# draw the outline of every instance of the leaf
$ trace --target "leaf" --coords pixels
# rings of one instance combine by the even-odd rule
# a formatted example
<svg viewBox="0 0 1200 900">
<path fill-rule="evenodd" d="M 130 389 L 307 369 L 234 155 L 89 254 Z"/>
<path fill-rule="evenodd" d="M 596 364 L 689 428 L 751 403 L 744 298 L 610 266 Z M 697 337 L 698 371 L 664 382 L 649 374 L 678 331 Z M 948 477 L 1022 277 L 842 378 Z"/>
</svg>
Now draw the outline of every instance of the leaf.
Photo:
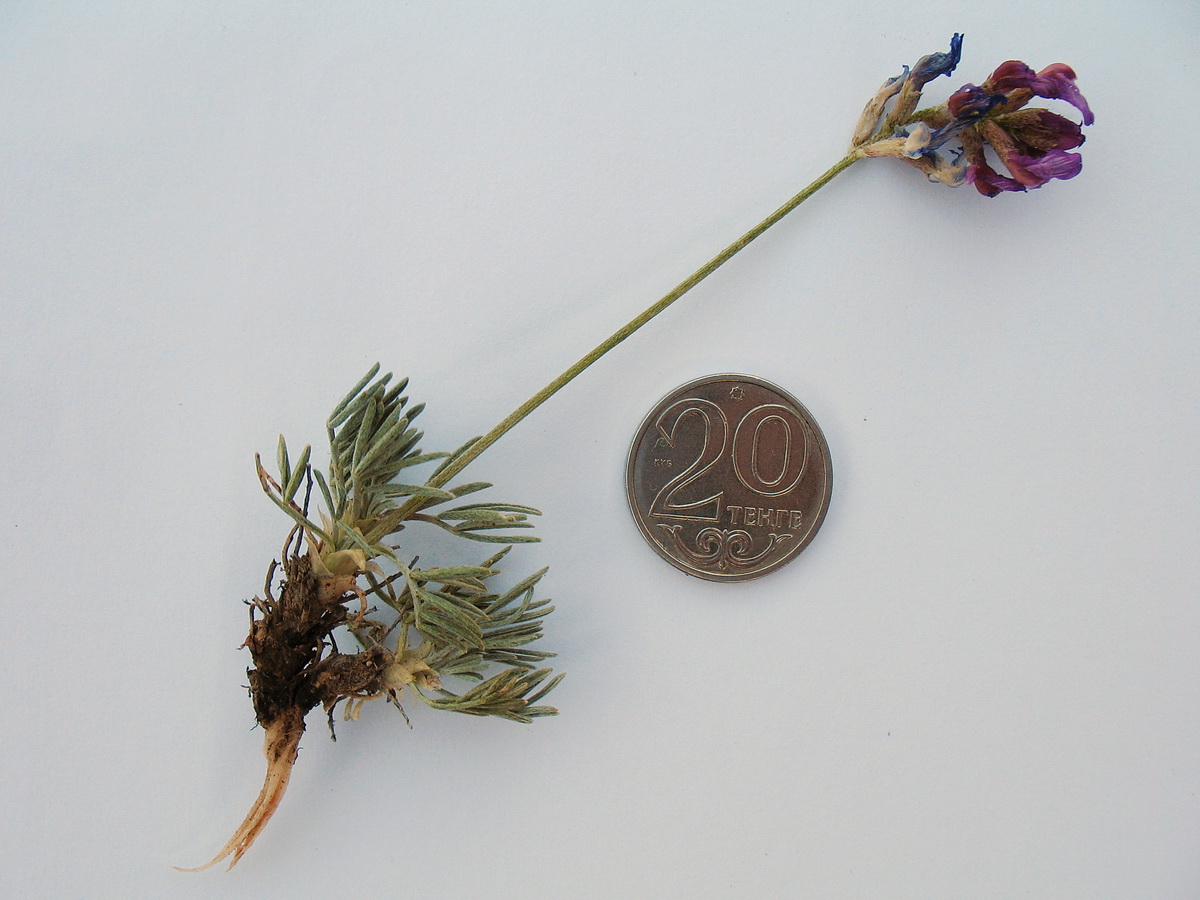
<svg viewBox="0 0 1200 900">
<path fill-rule="evenodd" d="M 453 533 L 470 540 L 482 543 L 503 543 L 508 544 L 540 542 L 541 538 L 534 536 L 508 535 L 484 535 L 472 532 L 454 530 Z"/>
<path fill-rule="evenodd" d="M 493 486 L 490 482 L 471 482 L 451 488 L 450 493 L 455 497 L 457 497 L 487 489 Z"/>
<path fill-rule="evenodd" d="M 488 662 L 496 663 L 508 666 L 526 669 L 531 669 L 545 660 L 556 656 L 554 652 L 517 649 L 499 649 L 486 651 L 485 655 Z"/>
<path fill-rule="evenodd" d="M 540 515 L 539 511 L 531 507 L 508 504 L 489 504 L 482 503 L 461 506 L 441 511 L 437 515 L 444 520 L 459 521 L 466 523 L 493 523 L 495 527 L 510 523 L 517 527 L 517 523 L 523 523 L 529 515 Z M 522 527 L 534 527 L 531 525 L 523 525 Z"/>
<path fill-rule="evenodd" d="M 280 476 L 280 483 L 285 485 L 289 482 L 291 474 L 291 469 L 285 440 L 284 436 L 280 433 L 277 448 L 277 465 Z"/>
<path fill-rule="evenodd" d="M 462 534 L 468 532 L 485 531 L 511 528 L 516 529 L 533 529 L 533 524 L 517 519 L 487 519 L 463 521 L 453 526 L 455 534 Z"/>
<path fill-rule="evenodd" d="M 263 484 L 263 491 L 276 506 L 288 514 L 300 526 L 307 529 L 324 541 L 330 541 L 329 536 L 293 504 L 284 500 L 272 489 L 270 478 L 263 466 L 263 461 L 259 458 L 258 454 L 254 454 L 254 464 L 258 469 L 258 480 Z"/>
<path fill-rule="evenodd" d="M 360 473 L 366 471 L 374 461 L 378 459 L 391 449 L 396 437 L 403 435 L 409 423 L 407 417 L 401 416 L 380 434 L 372 439 L 372 446 L 354 465 L 355 472 Z"/>
<path fill-rule="evenodd" d="M 464 650 L 484 649 L 482 630 L 475 618 L 464 610 L 447 601 L 445 596 L 419 587 L 410 582 L 414 598 L 415 625 L 422 635 L 436 643 L 447 643 Z"/>
<path fill-rule="evenodd" d="M 302 482 L 307 469 L 311 453 L 311 445 L 306 445 L 295 465 L 294 469 L 290 477 L 286 480 L 283 492 L 283 499 L 291 502 Z"/>
<path fill-rule="evenodd" d="M 396 398 L 399 397 L 398 403 L 398 408 L 402 409 L 407 402 L 408 398 L 399 396 L 408 385 L 409 381 L 409 377 L 403 377 L 388 391 L 384 398 L 385 405 L 389 405 L 396 401 Z"/>
<path fill-rule="evenodd" d="M 340 421 L 339 417 L 354 399 L 380 370 L 380 365 L 377 361 L 367 373 L 334 408 L 327 421 L 330 427 L 335 427 Z"/>
<path fill-rule="evenodd" d="M 448 458 L 450 454 L 443 452 L 429 452 L 431 453 L 417 454 L 406 456 L 399 464 L 399 468 L 403 468 L 418 465 L 438 459 Z"/>
<path fill-rule="evenodd" d="M 373 431 L 379 411 L 379 404 L 373 401 L 365 407 L 363 419 L 356 431 L 351 458 L 350 469 L 352 475 L 357 475 L 360 470 L 359 462 L 365 452 Z"/>
<path fill-rule="evenodd" d="M 380 495 L 389 498 L 404 496 L 419 496 L 444 501 L 454 499 L 454 495 L 442 489 L 431 487 L 427 485 L 417 485 L 394 483 L 390 483 L 380 488 Z"/>
<path fill-rule="evenodd" d="M 434 581 L 444 583 L 450 580 L 463 579 L 479 580 L 497 574 L 495 570 L 479 566 L 465 565 L 440 567 L 412 571 L 412 577 L 421 579 L 425 581 Z M 480 592 L 485 589 L 481 583 Z"/>
<path fill-rule="evenodd" d="M 562 676 L 557 676 L 529 699 L 525 697 L 553 673 L 550 669 L 527 670 L 523 669 L 507 669 L 458 696 L 444 690 L 440 699 L 429 698 L 417 693 L 431 707 L 473 715 L 493 715 L 515 721 L 528 722 L 535 717 L 555 714 L 553 707 L 531 707 L 531 702 L 544 696 L 558 684 Z"/>
<path fill-rule="evenodd" d="M 466 511 L 480 509 L 486 509 L 530 515 L 542 515 L 541 511 L 532 507 L 514 504 L 483 502 L 482 503 L 466 504 L 455 508 L 449 512 L 460 511 Z"/>
<path fill-rule="evenodd" d="M 313 472 L 319 488 L 323 496 L 328 511 L 331 516 L 336 516 L 340 515 L 340 510 L 336 508 L 328 486 L 325 479 L 320 470 L 314 468 Z"/>
<path fill-rule="evenodd" d="M 488 621 L 488 616 L 468 600 L 449 591 L 442 591 L 420 588 L 426 596 L 426 600 L 438 608 L 444 610 L 447 614 L 456 616 L 460 615 L 474 622 L 484 623 Z"/>
<path fill-rule="evenodd" d="M 534 703 L 550 693 L 562 680 L 565 676 L 565 673 L 559 673 L 544 687 L 528 698 L 528 702 Z M 557 714 L 557 709 L 552 712 L 542 714 Z M 550 670 L 540 670 L 549 674 Z"/>
<path fill-rule="evenodd" d="M 548 567 L 544 567 L 521 581 L 500 597 L 485 610 L 489 615 L 493 615 L 508 605 L 515 599 L 523 594 L 531 593 L 533 589 L 545 574 L 549 571 Z"/>
</svg>

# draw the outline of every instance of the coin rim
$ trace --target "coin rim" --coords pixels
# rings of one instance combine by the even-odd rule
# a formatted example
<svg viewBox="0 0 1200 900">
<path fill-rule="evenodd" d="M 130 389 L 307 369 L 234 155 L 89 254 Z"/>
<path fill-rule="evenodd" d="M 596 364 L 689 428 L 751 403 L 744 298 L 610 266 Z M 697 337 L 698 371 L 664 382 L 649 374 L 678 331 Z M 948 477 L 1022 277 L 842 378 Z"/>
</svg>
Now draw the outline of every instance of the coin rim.
<svg viewBox="0 0 1200 900">
<path fill-rule="evenodd" d="M 625 470 L 625 493 L 631 516 L 640 533 L 649 545 L 659 556 L 684 573 L 708 581 L 722 583 L 751 581 L 772 573 L 793 560 L 808 546 L 821 528 L 831 503 L 834 477 L 832 459 L 825 436 L 816 419 L 808 409 L 789 392 L 772 382 L 756 376 L 734 373 L 718 373 L 693 379 L 664 394 L 650 409 L 636 429 L 627 454 Z M 751 573 L 721 574 L 699 569 L 669 555 L 653 537 L 639 515 L 634 494 L 633 477 L 637 451 L 641 437 L 646 432 L 651 419 L 667 400 L 674 398 L 698 385 L 723 380 L 732 380 L 751 383 L 777 393 L 794 405 L 812 428 L 828 475 L 816 520 L 803 540 L 791 552 L 775 562 Z"/>
</svg>

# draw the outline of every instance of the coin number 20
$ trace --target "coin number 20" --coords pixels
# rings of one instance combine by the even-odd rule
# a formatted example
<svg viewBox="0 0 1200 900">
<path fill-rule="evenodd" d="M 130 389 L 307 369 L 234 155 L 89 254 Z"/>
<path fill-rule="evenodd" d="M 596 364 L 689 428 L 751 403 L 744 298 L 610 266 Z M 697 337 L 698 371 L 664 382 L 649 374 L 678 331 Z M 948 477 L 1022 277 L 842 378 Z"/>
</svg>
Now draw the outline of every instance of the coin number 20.
<svg viewBox="0 0 1200 900">
<path fill-rule="evenodd" d="M 670 405 L 656 418 L 655 427 L 667 444 L 675 447 L 681 428 L 692 427 L 692 422 L 703 427 L 703 443 L 699 454 L 682 472 L 662 487 L 651 502 L 649 513 L 653 516 L 715 522 L 720 520 L 723 490 L 707 496 L 690 497 L 688 487 L 723 461 L 728 456 L 734 475 L 744 487 L 763 497 L 777 497 L 787 494 L 797 486 L 804 472 L 808 451 L 805 424 L 791 409 L 779 404 L 762 404 L 745 413 L 734 428 L 731 442 L 729 420 L 722 409 L 710 401 L 699 398 L 684 398 Z M 769 441 L 772 448 L 782 448 L 769 454 L 763 452 L 764 443 Z"/>
</svg>

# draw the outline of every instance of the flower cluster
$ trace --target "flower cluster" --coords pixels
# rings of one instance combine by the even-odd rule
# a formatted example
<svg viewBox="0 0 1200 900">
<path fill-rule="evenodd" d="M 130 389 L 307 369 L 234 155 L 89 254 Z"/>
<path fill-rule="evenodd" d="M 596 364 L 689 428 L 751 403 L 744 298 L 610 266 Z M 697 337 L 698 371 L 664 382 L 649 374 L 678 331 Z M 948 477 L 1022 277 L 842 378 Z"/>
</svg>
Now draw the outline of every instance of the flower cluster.
<svg viewBox="0 0 1200 900">
<path fill-rule="evenodd" d="M 930 180 L 953 186 L 971 182 L 980 193 L 991 198 L 1004 191 L 1024 191 L 1042 186 L 1051 179 L 1072 179 L 1081 170 L 1081 157 L 1073 151 L 1085 141 L 1080 124 L 1046 109 L 1026 107 L 1034 97 L 1063 100 L 1079 110 L 1083 125 L 1092 125 L 1094 116 L 1076 84 L 1075 71 L 1060 62 L 1036 72 L 1024 63 L 1013 59 L 1000 65 L 981 85 L 965 84 L 940 106 L 916 110 L 924 86 L 935 77 L 951 74 L 960 60 L 962 36 L 955 33 L 948 53 L 930 54 L 898 76 L 887 81 L 865 108 L 850 146 L 863 156 L 898 158 L 922 171 Z M 987 151 L 988 146 L 1010 174 L 1004 175 L 990 164 Z"/>
</svg>

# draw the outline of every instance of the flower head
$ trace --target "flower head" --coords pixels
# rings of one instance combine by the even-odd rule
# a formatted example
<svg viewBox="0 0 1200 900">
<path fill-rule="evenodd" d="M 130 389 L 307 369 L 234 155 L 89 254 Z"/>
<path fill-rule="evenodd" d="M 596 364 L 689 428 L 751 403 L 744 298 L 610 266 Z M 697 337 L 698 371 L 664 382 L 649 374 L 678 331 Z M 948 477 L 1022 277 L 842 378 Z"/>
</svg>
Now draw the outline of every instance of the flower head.
<svg viewBox="0 0 1200 900">
<path fill-rule="evenodd" d="M 1026 107 L 1033 97 L 1062 100 L 1079 110 L 1083 125 L 1091 125 L 1095 118 L 1077 85 L 1075 71 L 1064 63 L 1056 63 L 1037 72 L 1017 59 L 1004 62 L 980 85 L 966 84 L 939 106 L 916 111 L 922 88 L 935 77 L 952 72 L 960 58 L 962 36 L 955 33 L 949 53 L 929 54 L 902 75 L 890 80 L 865 109 L 851 146 L 864 156 L 897 158 L 921 170 L 931 180 L 951 185 L 971 182 L 981 194 L 991 197 L 1006 191 L 1027 191 L 1055 179 L 1070 179 L 1079 173 L 1082 163 L 1079 154 L 1070 152 L 1084 143 L 1081 125 L 1047 109 Z M 988 147 L 1009 172 L 1003 175 L 989 162 Z M 890 98 L 896 98 L 889 113 L 884 111 Z"/>
</svg>

